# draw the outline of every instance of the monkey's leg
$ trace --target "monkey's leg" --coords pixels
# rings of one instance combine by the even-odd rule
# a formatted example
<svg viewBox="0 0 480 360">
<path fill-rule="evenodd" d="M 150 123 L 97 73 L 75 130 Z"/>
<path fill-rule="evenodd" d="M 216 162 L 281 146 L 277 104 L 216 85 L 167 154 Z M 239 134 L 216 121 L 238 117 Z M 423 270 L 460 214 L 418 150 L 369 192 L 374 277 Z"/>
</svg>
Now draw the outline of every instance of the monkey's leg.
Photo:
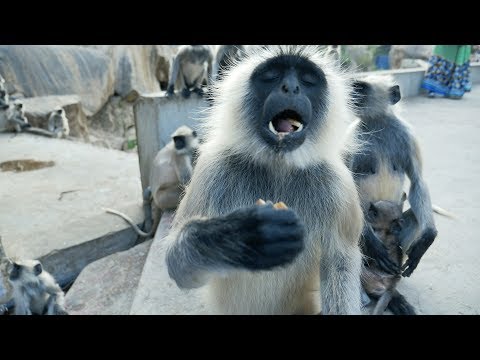
<svg viewBox="0 0 480 360">
<path fill-rule="evenodd" d="M 149 232 L 151 230 L 153 222 L 152 211 L 152 197 L 151 188 L 150 186 L 146 188 L 145 189 L 143 193 L 143 204 L 145 219 L 144 224 L 145 222 L 145 231 Z"/>
<path fill-rule="evenodd" d="M 322 309 L 322 314 L 350 314 L 357 315 L 361 314 L 361 286 L 360 277 L 362 261 L 361 253 L 358 247 L 352 246 L 347 249 L 333 249 L 326 247 L 327 250 L 323 251 L 320 259 L 320 272 L 321 280 L 320 285 Z M 342 241 L 339 239 L 335 239 L 331 241 Z"/>
<path fill-rule="evenodd" d="M 24 298 L 20 299 L 15 298 L 14 310 L 14 314 L 17 315 L 32 315 L 32 313 L 30 309 L 28 301 Z"/>
<path fill-rule="evenodd" d="M 392 298 L 392 291 L 388 290 L 384 292 L 384 293 L 378 300 L 372 313 L 372 315 L 383 315 L 390 302 Z"/>
<path fill-rule="evenodd" d="M 290 209 L 279 211 L 271 206 L 266 205 L 238 209 L 227 215 L 208 219 L 194 219 L 189 221 L 178 231 L 171 232 L 167 241 L 171 242 L 166 255 L 166 259 L 169 275 L 177 284 L 181 288 L 196 288 L 205 284 L 208 280 L 211 273 L 228 270 L 246 270 L 255 271 L 266 270 L 291 263 L 304 248 L 304 229 L 297 215 Z"/>
<path fill-rule="evenodd" d="M 178 55 L 174 57 L 172 67 L 171 65 L 171 70 L 169 78 L 169 82 L 168 84 L 166 93 L 167 97 L 173 96 L 174 92 L 175 84 L 179 78 L 180 62 L 179 55 Z M 181 79 L 183 82 L 183 77 L 182 75 Z"/>
<path fill-rule="evenodd" d="M 407 251 L 408 259 L 402 268 L 403 272 L 402 275 L 408 277 L 413 273 L 425 253 L 432 244 L 438 233 L 434 221 L 432 205 L 428 188 L 421 175 L 421 167 L 420 152 L 418 144 L 414 138 L 414 148 L 412 151 L 410 162 L 406 168 L 406 172 L 411 182 L 408 199 L 412 210 L 418 225 L 420 236 L 416 238 L 411 246 L 409 246 Z M 403 246 L 408 246 L 408 243 L 402 243 Z"/>
<path fill-rule="evenodd" d="M 388 305 L 388 309 L 392 311 L 393 314 L 398 315 L 416 315 L 415 309 L 406 299 L 406 298 L 395 289 L 396 290 L 392 290 L 392 298 L 389 304 Z"/>
<path fill-rule="evenodd" d="M 396 264 L 390 258 L 387 250 L 385 246 L 381 241 L 375 234 L 372 229 L 370 224 L 365 223 L 361 237 L 361 241 L 363 253 L 368 257 L 372 259 L 376 262 L 380 269 L 390 274 L 395 275 L 400 273 L 400 267 Z"/>
</svg>

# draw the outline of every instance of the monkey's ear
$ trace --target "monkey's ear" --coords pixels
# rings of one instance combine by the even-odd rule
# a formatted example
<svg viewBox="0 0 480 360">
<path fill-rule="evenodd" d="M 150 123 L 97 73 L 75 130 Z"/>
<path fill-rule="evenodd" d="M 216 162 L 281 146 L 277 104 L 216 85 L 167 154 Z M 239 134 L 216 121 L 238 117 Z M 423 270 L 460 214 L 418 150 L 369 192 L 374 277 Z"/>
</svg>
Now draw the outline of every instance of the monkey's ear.
<svg viewBox="0 0 480 360">
<path fill-rule="evenodd" d="M 37 276 L 41 274 L 43 270 L 42 266 L 40 263 L 34 266 L 34 274 Z"/>
<path fill-rule="evenodd" d="M 407 195 L 404 191 L 401 199 L 401 203 L 403 204 L 407 199 Z"/>
<path fill-rule="evenodd" d="M 196 131 L 192 131 L 192 135 L 193 137 L 197 137 L 197 132 Z"/>
<path fill-rule="evenodd" d="M 369 215 L 373 217 L 377 217 L 378 213 L 378 211 L 374 204 L 372 203 L 371 202 L 370 207 L 368 211 L 369 211 Z"/>
<path fill-rule="evenodd" d="M 393 105 L 397 103 L 401 98 L 401 94 L 399 85 L 394 85 L 396 86 L 392 86 L 389 91 L 390 103 Z"/>
</svg>

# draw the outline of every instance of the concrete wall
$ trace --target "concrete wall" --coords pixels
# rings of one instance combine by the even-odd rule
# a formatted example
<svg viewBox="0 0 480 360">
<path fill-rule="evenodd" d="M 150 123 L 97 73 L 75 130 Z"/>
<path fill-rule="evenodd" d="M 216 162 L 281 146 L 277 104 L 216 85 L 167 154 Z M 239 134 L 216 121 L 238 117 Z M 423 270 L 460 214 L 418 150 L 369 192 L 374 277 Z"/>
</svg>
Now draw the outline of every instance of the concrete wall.
<svg viewBox="0 0 480 360">
<path fill-rule="evenodd" d="M 144 190 L 148 185 L 150 170 L 150 165 L 157 152 L 171 140 L 170 136 L 180 125 L 186 125 L 198 131 L 200 112 L 207 107 L 206 101 L 194 94 L 188 99 L 184 99 L 181 95 L 175 95 L 171 98 L 165 97 L 165 92 L 151 94 L 142 94 L 134 106 L 134 114 L 137 134 L 139 159 L 141 175 L 142 187 Z"/>
<path fill-rule="evenodd" d="M 375 75 L 376 74 L 392 75 L 397 83 L 399 84 L 401 89 L 402 97 L 406 98 L 407 97 L 416 96 L 420 95 L 420 86 L 425 74 L 426 68 L 415 68 L 413 69 L 407 69 L 389 70 L 375 71 Z M 471 65 L 471 75 L 472 83 L 476 84 L 480 83 L 480 64 L 479 63 Z M 364 72 L 359 74 L 360 76 L 367 75 L 371 74 L 371 72 Z"/>
</svg>

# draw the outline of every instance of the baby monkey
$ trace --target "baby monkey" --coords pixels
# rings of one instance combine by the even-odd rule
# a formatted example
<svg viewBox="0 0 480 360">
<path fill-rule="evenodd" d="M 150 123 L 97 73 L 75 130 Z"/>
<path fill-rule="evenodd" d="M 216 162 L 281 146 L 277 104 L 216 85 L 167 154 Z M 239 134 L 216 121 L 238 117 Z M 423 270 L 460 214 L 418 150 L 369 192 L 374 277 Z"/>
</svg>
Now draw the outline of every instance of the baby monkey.
<svg viewBox="0 0 480 360">
<path fill-rule="evenodd" d="M 365 265 L 362 272 L 362 284 L 367 294 L 372 297 L 378 299 L 377 303 L 372 313 L 374 315 L 382 315 L 387 307 L 396 315 L 415 315 L 415 310 L 395 288 L 401 278 L 401 274 L 394 275 L 384 272 L 372 262 Z M 406 199 L 406 194 L 404 193 L 400 204 L 389 201 L 379 201 L 372 203 L 365 220 L 370 223 L 375 233 L 385 246 L 388 252 L 389 257 L 396 265 L 401 266 L 403 258 L 403 252 L 400 246 L 398 235 L 402 229 L 403 223 L 402 215 L 403 209 L 403 204 Z"/>
<path fill-rule="evenodd" d="M 15 306 L 14 315 L 68 315 L 64 305 L 64 293 L 51 274 L 45 271 L 39 261 L 35 260 L 26 260 L 22 261 L 17 261 L 12 263 L 9 273 L 9 281 L 13 288 L 13 298 Z"/>
</svg>

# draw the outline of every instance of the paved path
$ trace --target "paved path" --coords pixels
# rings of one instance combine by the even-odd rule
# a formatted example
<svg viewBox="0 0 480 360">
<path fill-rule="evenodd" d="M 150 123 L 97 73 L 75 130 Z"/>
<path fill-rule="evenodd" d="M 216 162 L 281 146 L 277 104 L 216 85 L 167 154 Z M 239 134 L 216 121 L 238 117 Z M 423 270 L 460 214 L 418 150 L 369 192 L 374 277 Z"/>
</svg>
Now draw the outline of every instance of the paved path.
<svg viewBox="0 0 480 360">
<path fill-rule="evenodd" d="M 422 314 L 480 314 L 480 242 L 476 233 L 480 218 L 480 134 L 480 87 L 478 86 L 461 100 L 418 98 L 405 99 L 403 117 L 413 125 L 420 140 L 424 159 L 424 176 L 430 189 L 433 203 L 456 214 L 459 220 L 452 220 L 435 214 L 439 234 L 434 242 L 411 277 L 404 280 L 399 288 Z"/>
</svg>

